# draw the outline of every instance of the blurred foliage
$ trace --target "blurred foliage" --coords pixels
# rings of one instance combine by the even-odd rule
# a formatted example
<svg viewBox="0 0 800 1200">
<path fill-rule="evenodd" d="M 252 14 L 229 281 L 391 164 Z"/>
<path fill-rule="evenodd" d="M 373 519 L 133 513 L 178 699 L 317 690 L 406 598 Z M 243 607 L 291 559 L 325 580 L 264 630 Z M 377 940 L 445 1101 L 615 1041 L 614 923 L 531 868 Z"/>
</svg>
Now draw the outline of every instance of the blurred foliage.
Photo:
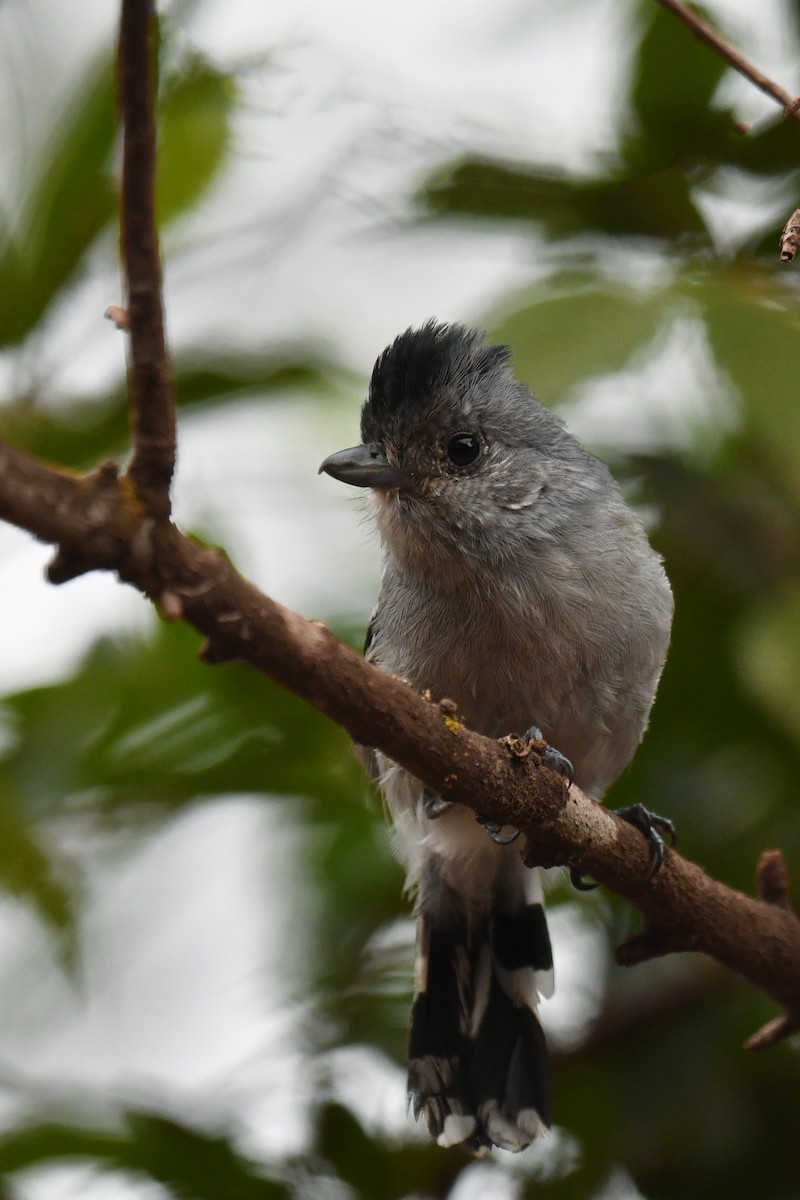
<svg viewBox="0 0 800 1200">
<path fill-rule="evenodd" d="M 117 202 L 114 166 L 116 131 L 113 61 L 107 55 L 89 69 L 41 153 L 17 184 L 18 201 L 13 219 L 0 208 L 0 351 L 35 346 L 50 313 L 82 279 L 91 253 L 103 235 L 116 234 Z M 219 176 L 228 156 L 237 94 L 237 81 L 186 47 L 160 57 L 168 64 L 160 72 L 158 102 L 157 214 L 162 227 L 195 209 Z M 83 470 L 101 458 L 120 455 L 127 447 L 129 425 L 123 369 L 117 384 L 95 398 L 68 397 L 56 407 L 43 395 L 28 390 L 3 407 L 3 435 L 41 457 Z M 235 358 L 215 348 L 196 347 L 174 363 L 177 402 L 187 407 L 291 387 L 312 387 L 336 370 L 331 362 L 290 353 L 253 348 Z"/>
<path fill-rule="evenodd" d="M 105 54 L 98 66 L 90 70 L 23 189 L 17 221 L 8 223 L 0 252 L 0 277 L 5 282 L 0 294 L 0 347 L 15 345 L 31 334 L 61 290 L 73 282 L 82 260 L 100 233 L 116 220 L 117 207 L 112 158 L 116 140 L 113 63 Z M 234 81 L 195 56 L 161 82 L 159 101 L 158 209 L 161 221 L 173 219 L 197 203 L 219 171 L 228 146 L 231 111 L 235 98 Z"/>
<path fill-rule="evenodd" d="M 112 1171 L 144 1176 L 165 1185 L 171 1195 L 189 1200 L 218 1200 L 223 1196 L 236 1200 L 279 1200 L 289 1194 L 286 1184 L 264 1177 L 262 1170 L 239 1155 L 226 1138 L 206 1135 L 159 1115 L 132 1111 L 125 1114 L 123 1128 L 118 1132 L 108 1133 L 52 1123 L 43 1124 L 0 1136 L 0 1170 L 5 1175 L 23 1170 L 48 1159 L 91 1161 Z"/>
<path fill-rule="evenodd" d="M 100 459 L 121 453 L 128 445 L 130 427 L 126 387 L 121 378 L 118 386 L 91 401 L 81 398 L 52 408 L 35 397 L 25 395 L 3 412 L 3 433 L 11 442 L 48 461 L 54 461 L 78 470 L 91 468 Z M 321 384 L 326 368 L 322 361 L 294 361 L 269 354 L 242 355 L 233 362 L 221 353 L 205 362 L 202 352 L 187 355 L 174 361 L 176 399 L 181 408 L 188 409 L 254 394 L 267 395 L 292 389 L 313 389 Z M 327 366 L 327 375 L 332 376 L 335 368 Z"/>
<path fill-rule="evenodd" d="M 744 135 L 716 100 L 724 66 L 663 11 L 642 2 L 632 40 L 628 106 L 614 154 L 577 179 L 547 165 L 462 156 L 436 170 L 418 194 L 420 220 L 525 221 L 545 239 L 546 279 L 489 314 L 493 332 L 513 344 L 518 369 L 546 401 L 571 409 L 593 384 L 642 377 L 681 320 L 697 330 L 732 417 L 724 422 L 697 413 L 678 442 L 653 436 L 647 449 L 624 453 L 614 445 L 614 424 L 597 444 L 654 520 L 653 538 L 665 557 L 678 602 L 672 647 L 647 738 L 611 797 L 618 806 L 642 800 L 677 820 L 682 850 L 719 878 L 750 891 L 759 850 L 778 845 L 797 863 L 800 840 L 795 794 L 800 768 L 800 427 L 797 414 L 798 285 L 777 263 L 774 215 L 754 207 L 751 234 L 734 245 L 709 220 L 706 198 L 722 179 L 769 183 L 774 197 L 800 190 L 800 131 L 779 117 Z M 130 838 L 204 798 L 239 793 L 291 798 L 304 835 L 297 868 L 314 899 L 307 968 L 309 1056 L 324 1065 L 329 1050 L 366 1045 L 401 1063 L 410 983 L 408 946 L 386 937 L 407 909 L 378 813 L 361 803 L 365 789 L 342 731 L 242 665 L 210 669 L 197 661 L 192 631 L 164 624 L 134 642 L 99 642 L 68 681 L 5 698 L 0 774 L 0 884 L 50 929 L 69 971 L 80 943 L 85 880 L 67 828 Z M 594 1029 L 556 1054 L 556 1120 L 566 1132 L 549 1157 L 539 1146 L 512 1167 L 511 1192 L 579 1200 L 616 1194 L 610 1182 L 621 1168 L 647 1198 L 784 1198 L 797 1195 L 798 1058 L 787 1044 L 759 1057 L 742 1055 L 739 1044 L 773 1012 L 766 998 L 727 977 L 709 982 L 695 964 L 669 961 L 622 974 L 606 960 L 602 1002 Z M 344 1195 L 370 1200 L 449 1195 L 469 1166 L 459 1153 L 380 1133 L 322 1084 L 313 1098 L 307 1151 L 267 1166 L 242 1151 L 237 1132 L 202 1129 L 168 1114 L 111 1104 L 113 1122 L 29 1102 L 0 1136 L 0 1174 L 12 1178 L 46 1164 L 80 1161 L 123 1177 L 145 1177 L 177 1197 L 213 1198 Z M 14 220 L 6 213 L 0 255 L 0 346 L 24 348 L 82 272 L 96 242 L 114 227 L 112 70 L 106 61 L 91 69 L 23 188 Z M 229 149 L 237 82 L 187 49 L 161 55 L 159 213 L 165 223 L 190 212 L 219 177 Z M 125 450 L 127 422 L 122 379 L 101 396 L 51 406 L 38 395 L 11 396 L 2 410 L 5 435 L 36 454 L 79 468 Z M 305 391 L 334 373 L 334 364 L 308 355 L 250 351 L 232 360 L 202 346 L 175 365 L 179 402 L 218 408 L 242 394 L 268 395 L 290 383 Z M 611 897 L 580 900 L 608 948 L 631 929 L 636 917 Z M 577 904 L 562 883 L 551 903 Z"/>
<path fill-rule="evenodd" d="M 731 113 L 714 106 L 715 93 L 726 66 L 664 10 L 641 4 L 642 35 L 635 59 L 628 120 L 616 160 L 605 164 L 594 176 L 571 177 L 544 166 L 462 157 L 437 169 L 421 191 L 420 199 L 434 215 L 464 215 L 533 221 L 553 238 L 581 235 L 651 238 L 674 244 L 668 249 L 699 254 L 712 250 L 713 240 L 698 201 L 703 185 L 726 169 L 750 173 L 755 180 L 770 179 L 776 195 L 795 195 L 798 170 L 797 131 L 778 114 L 761 128 L 743 134 Z M 772 230 L 758 250 L 774 254 L 778 231 Z M 745 251 L 749 260 L 753 247 L 749 244 Z"/>
<path fill-rule="evenodd" d="M 114 188 L 109 161 L 115 137 L 112 68 L 105 58 L 98 68 L 88 73 L 82 88 L 27 181 L 16 222 L 6 221 L 0 252 L 0 278 L 4 279 L 0 295 L 0 347 L 18 344 L 37 326 L 55 296 L 72 278 L 89 246 L 115 214 Z"/>
</svg>

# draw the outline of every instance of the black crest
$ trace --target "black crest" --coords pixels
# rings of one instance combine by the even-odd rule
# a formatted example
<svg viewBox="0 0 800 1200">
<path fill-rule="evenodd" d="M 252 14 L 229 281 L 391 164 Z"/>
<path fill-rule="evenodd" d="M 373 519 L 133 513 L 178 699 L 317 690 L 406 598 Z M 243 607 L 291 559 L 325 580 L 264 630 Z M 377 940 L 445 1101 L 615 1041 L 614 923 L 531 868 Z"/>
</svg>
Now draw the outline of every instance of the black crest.
<svg viewBox="0 0 800 1200">
<path fill-rule="evenodd" d="M 377 429 L 398 418 L 406 424 L 416 415 L 428 412 L 435 399 L 455 390 L 462 394 L 476 381 L 494 372 L 510 358 L 510 348 L 500 345 L 486 345 L 482 333 L 457 324 L 442 324 L 431 320 L 418 329 L 407 329 L 378 357 L 371 379 L 368 398 L 362 410 L 362 435 L 365 440 L 372 440 Z"/>
</svg>

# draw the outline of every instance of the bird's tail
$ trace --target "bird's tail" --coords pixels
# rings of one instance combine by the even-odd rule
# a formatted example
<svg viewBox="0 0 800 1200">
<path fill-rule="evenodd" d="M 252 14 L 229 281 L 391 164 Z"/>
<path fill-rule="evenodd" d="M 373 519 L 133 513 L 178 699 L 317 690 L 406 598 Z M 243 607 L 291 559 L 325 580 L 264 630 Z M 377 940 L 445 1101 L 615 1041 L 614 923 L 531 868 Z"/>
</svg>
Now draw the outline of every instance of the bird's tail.
<svg viewBox="0 0 800 1200">
<path fill-rule="evenodd" d="M 420 895 L 415 993 L 409 1035 L 409 1099 L 415 1117 L 424 1117 L 429 1130 L 442 1146 L 460 1145 L 478 1155 L 493 1145 L 514 1151 L 522 1150 L 550 1126 L 550 1081 L 545 1040 L 536 1012 L 538 995 L 552 992 L 552 956 L 537 872 L 527 872 L 526 896 L 497 896 L 489 912 L 471 912 L 459 896 L 438 879 L 434 903 L 424 892 Z"/>
</svg>

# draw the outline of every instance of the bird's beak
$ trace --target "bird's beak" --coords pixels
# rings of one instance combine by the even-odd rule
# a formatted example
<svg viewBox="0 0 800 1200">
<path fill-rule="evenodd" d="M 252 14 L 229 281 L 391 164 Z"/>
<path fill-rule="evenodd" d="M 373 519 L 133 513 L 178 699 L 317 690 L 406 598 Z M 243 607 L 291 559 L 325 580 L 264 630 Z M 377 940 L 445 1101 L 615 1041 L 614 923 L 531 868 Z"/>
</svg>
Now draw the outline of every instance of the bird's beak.
<svg viewBox="0 0 800 1200">
<path fill-rule="evenodd" d="M 332 454 L 325 459 L 319 469 L 319 473 L 326 473 L 338 480 L 359 487 L 369 487 L 383 489 L 407 488 L 412 479 L 410 471 L 389 463 L 382 447 L 378 444 L 364 444 Z"/>
</svg>

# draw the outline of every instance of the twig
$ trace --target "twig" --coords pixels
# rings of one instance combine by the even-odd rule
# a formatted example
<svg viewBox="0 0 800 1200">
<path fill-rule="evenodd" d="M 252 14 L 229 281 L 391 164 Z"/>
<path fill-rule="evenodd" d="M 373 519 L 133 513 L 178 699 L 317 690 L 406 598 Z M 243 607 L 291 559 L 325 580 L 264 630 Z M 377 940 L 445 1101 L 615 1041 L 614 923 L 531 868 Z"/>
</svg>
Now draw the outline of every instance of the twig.
<svg viewBox="0 0 800 1200">
<path fill-rule="evenodd" d="M 787 1014 L 782 1014 L 765 1025 L 745 1042 L 745 1049 L 752 1051 L 758 1051 L 769 1048 L 795 1034 L 800 1030 L 800 1020 Z"/>
<path fill-rule="evenodd" d="M 122 0 L 118 66 L 120 112 L 123 125 L 123 152 L 121 202 L 121 245 L 127 283 L 130 342 L 130 392 L 133 435 L 133 454 L 128 473 L 141 504 L 153 517 L 168 518 L 170 511 L 169 489 L 175 463 L 176 441 L 173 383 L 164 329 L 159 249 L 156 229 L 154 195 L 156 135 L 155 131 L 153 71 L 154 48 L 151 33 L 155 22 L 153 0 Z"/>
<path fill-rule="evenodd" d="M 757 894 L 760 900 L 780 907 L 789 910 L 791 907 L 789 895 L 789 881 L 788 868 L 783 853 L 776 850 L 763 852 L 757 864 Z"/>
<path fill-rule="evenodd" d="M 117 329 L 124 332 L 130 331 L 130 320 L 128 310 L 118 305 L 109 305 L 106 309 L 104 314 L 105 318 L 113 322 Z"/>
<path fill-rule="evenodd" d="M 791 119 L 800 124 L 800 112 L 797 107 L 796 99 L 771 79 L 765 75 L 742 55 L 711 26 L 679 0 L 655 0 L 663 7 L 672 13 L 687 26 L 697 38 L 709 46 L 739 72 L 761 90 L 774 99 L 783 107 L 786 118 Z"/>
<path fill-rule="evenodd" d="M 800 246 L 800 207 L 791 215 L 782 232 L 779 244 L 781 261 L 788 262 L 793 260 Z"/>
</svg>

